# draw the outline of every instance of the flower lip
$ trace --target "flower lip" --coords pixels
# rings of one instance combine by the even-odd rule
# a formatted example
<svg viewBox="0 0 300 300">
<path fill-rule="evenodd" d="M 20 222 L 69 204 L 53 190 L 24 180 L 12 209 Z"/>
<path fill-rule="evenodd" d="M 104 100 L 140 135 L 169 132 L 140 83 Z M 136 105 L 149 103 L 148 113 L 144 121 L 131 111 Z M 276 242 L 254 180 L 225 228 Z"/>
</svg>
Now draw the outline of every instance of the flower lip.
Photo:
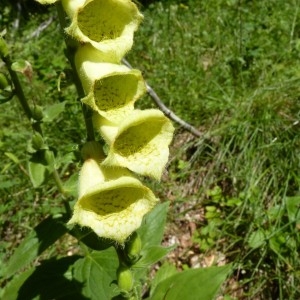
<svg viewBox="0 0 300 300">
<path fill-rule="evenodd" d="M 125 167 L 136 173 L 152 177 L 158 180 L 160 179 L 164 168 L 167 162 L 169 154 L 169 149 L 168 147 L 173 137 L 174 127 L 168 118 L 164 116 L 162 112 L 156 109 L 149 109 L 147 110 L 134 110 L 120 125 L 112 138 L 111 142 L 107 142 L 111 145 L 107 158 L 103 162 L 104 165 L 120 166 Z M 99 121 L 100 129 L 107 139 L 109 137 L 108 133 L 112 131 L 108 126 L 103 126 Z"/>
<path fill-rule="evenodd" d="M 76 223 L 82 226 L 86 226 L 91 228 L 101 237 L 113 239 L 120 243 L 124 242 L 128 236 L 140 226 L 144 215 L 152 209 L 158 200 L 151 191 L 138 180 L 129 176 L 124 176 L 117 179 L 105 182 L 92 187 L 75 203 L 73 218 L 69 222 L 70 225 Z"/>
<path fill-rule="evenodd" d="M 133 36 L 143 18 L 135 4 L 129 0 L 88 0 L 83 3 L 80 0 L 77 5 L 72 4 L 72 0 L 63 0 L 64 7 L 72 19 L 72 24 L 65 30 L 72 36 L 82 42 L 91 44 L 91 45 L 105 54 L 110 53 L 116 60 L 120 60 L 130 49 L 133 43 Z"/>
</svg>

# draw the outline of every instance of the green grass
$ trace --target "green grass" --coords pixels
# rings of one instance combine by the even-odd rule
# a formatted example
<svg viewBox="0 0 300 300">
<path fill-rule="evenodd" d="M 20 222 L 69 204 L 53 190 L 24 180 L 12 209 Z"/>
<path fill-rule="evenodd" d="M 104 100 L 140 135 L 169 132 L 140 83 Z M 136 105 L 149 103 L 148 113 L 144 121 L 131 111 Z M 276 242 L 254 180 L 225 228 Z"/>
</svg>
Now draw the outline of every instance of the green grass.
<svg viewBox="0 0 300 300">
<path fill-rule="evenodd" d="M 233 299 L 298 299 L 300 282 L 299 235 L 300 133 L 299 118 L 300 70 L 299 66 L 300 34 L 299 2 L 290 0 L 250 1 L 218 0 L 212 1 L 187 0 L 183 1 L 155 1 L 141 8 L 146 18 L 135 36 L 135 45 L 126 57 L 132 65 L 142 70 L 145 78 L 169 108 L 203 132 L 203 136 L 198 139 L 189 137 L 187 143 L 179 127 L 173 145 L 168 174 L 161 184 L 152 184 L 159 196 L 164 200 L 171 192 L 172 202 L 169 222 L 174 223 L 185 215 L 179 208 L 186 206 L 191 213 L 203 212 L 204 218 L 197 221 L 192 241 L 199 246 L 200 255 L 222 253 L 228 262 L 234 262 L 233 275 L 222 293 Z M 29 60 L 33 66 L 34 74 L 32 85 L 27 83 L 26 92 L 33 103 L 43 106 L 67 100 L 66 110 L 56 121 L 45 126 L 47 141 L 56 151 L 61 162 L 68 156 L 68 162 L 60 165 L 59 172 L 66 179 L 76 167 L 76 148 L 84 137 L 84 126 L 79 105 L 73 88 L 64 80 L 61 93 L 57 91 L 57 78 L 61 71 L 67 73 L 68 64 L 62 54 L 63 46 L 55 21 L 38 38 L 27 40 L 27 36 L 48 16 L 42 15 L 23 23 L 24 29 L 7 33 L 15 57 Z M 22 114 L 17 100 L 1 105 L 0 118 L 0 150 L 2 159 L 0 167 L 2 227 L 1 257 L 7 257 L 23 235 L 42 218 L 49 213 L 58 213 L 62 203 L 51 180 L 39 190 L 33 190 L 27 177 L 22 169 L 26 168 L 27 152 L 27 142 L 31 135 L 29 123 Z M 137 105 L 143 108 L 155 106 L 146 95 Z M 4 152 L 12 153 L 20 160 L 19 164 L 14 163 Z"/>
</svg>

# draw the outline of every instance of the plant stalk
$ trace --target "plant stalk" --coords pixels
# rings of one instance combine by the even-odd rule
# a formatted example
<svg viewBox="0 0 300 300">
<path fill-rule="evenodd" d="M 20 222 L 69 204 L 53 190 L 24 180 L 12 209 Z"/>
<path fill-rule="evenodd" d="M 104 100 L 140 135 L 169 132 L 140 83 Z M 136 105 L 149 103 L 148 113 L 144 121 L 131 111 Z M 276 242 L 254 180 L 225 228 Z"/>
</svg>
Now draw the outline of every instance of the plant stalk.
<svg viewBox="0 0 300 300">
<path fill-rule="evenodd" d="M 66 16 L 63 8 L 61 3 L 57 1 L 56 6 L 59 20 L 61 28 L 62 33 L 65 37 L 66 51 L 66 56 L 72 68 L 73 80 L 74 85 L 75 85 L 79 100 L 86 96 L 76 68 L 74 61 L 74 57 L 78 43 L 73 39 L 69 36 L 64 33 L 63 29 L 67 27 Z M 82 103 L 82 110 L 84 118 L 86 130 L 87 141 L 94 141 L 95 139 L 94 129 L 92 119 L 92 111 L 89 107 Z"/>
</svg>

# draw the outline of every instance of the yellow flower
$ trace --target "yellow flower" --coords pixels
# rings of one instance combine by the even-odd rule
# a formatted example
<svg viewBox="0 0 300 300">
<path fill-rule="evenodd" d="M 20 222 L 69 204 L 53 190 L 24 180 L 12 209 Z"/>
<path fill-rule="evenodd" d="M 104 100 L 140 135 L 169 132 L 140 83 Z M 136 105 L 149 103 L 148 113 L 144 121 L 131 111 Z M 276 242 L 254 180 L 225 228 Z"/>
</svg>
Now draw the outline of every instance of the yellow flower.
<svg viewBox="0 0 300 300">
<path fill-rule="evenodd" d="M 70 26 L 66 29 L 67 33 L 82 42 L 89 43 L 98 50 L 104 53 L 110 53 L 118 61 L 131 49 L 133 42 L 133 36 L 143 18 L 137 7 L 132 1 L 128 0 L 63 0 L 62 2 L 65 9 L 72 21 Z"/>
<path fill-rule="evenodd" d="M 102 116 L 114 123 L 118 123 L 124 119 L 134 108 L 135 101 L 141 97 L 146 92 L 146 85 L 139 70 L 130 69 L 123 65 L 104 62 L 99 62 L 99 58 L 91 46 L 85 46 L 80 48 L 76 55 L 75 61 L 77 69 L 87 96 L 82 99 L 82 102 L 86 104 Z"/>
<path fill-rule="evenodd" d="M 49 4 L 52 4 L 56 2 L 57 1 L 59 0 L 35 0 L 41 4 L 47 4 L 45 5 Z"/>
<path fill-rule="evenodd" d="M 126 169 L 122 168 L 99 165 L 103 159 L 103 154 L 101 145 L 96 142 L 89 142 L 83 147 L 82 154 L 85 159 L 79 177 L 79 198 L 74 207 L 73 215 L 68 224 L 76 224 L 89 227 L 98 235 L 101 237 L 112 239 L 121 244 L 140 226 L 144 215 L 154 207 L 158 200 L 154 195 L 150 189 L 145 186 Z"/>
<path fill-rule="evenodd" d="M 107 158 L 103 161 L 102 165 L 125 167 L 136 173 L 152 177 L 158 180 L 160 179 L 163 171 L 168 160 L 169 152 L 169 145 L 173 136 L 174 128 L 170 120 L 164 116 L 162 112 L 156 109 L 150 109 L 146 110 L 135 110 L 122 122 L 117 126 L 109 122 L 103 118 L 96 115 L 94 118 L 94 124 L 110 146 Z"/>
<path fill-rule="evenodd" d="M 141 184 L 139 180 L 129 177 L 124 176 L 117 179 L 101 183 L 88 190 L 75 204 L 73 215 L 68 224 L 78 224 L 82 226 L 90 227 L 98 236 L 106 238 L 112 239 L 122 244 L 130 234 L 140 227 L 144 215 L 152 209 L 158 201 L 150 189 Z"/>
</svg>

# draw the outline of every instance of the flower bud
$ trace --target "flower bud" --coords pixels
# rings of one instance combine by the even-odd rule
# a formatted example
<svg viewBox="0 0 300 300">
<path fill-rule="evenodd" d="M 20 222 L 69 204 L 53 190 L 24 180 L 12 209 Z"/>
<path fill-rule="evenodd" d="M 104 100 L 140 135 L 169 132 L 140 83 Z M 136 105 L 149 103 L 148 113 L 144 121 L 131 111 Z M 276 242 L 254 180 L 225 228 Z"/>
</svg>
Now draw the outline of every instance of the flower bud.
<svg viewBox="0 0 300 300">
<path fill-rule="evenodd" d="M 32 110 L 32 115 L 33 119 L 37 121 L 41 121 L 43 118 L 43 112 L 42 107 L 41 107 L 37 105 L 35 105 Z"/>
<path fill-rule="evenodd" d="M 31 144 L 34 150 L 39 150 L 43 148 L 44 146 L 44 141 L 42 135 L 37 132 L 35 133 L 34 134 L 32 138 L 31 143 Z"/>
<path fill-rule="evenodd" d="M 8 87 L 9 86 L 9 82 L 5 74 L 1 73 L 0 74 L 0 89 L 4 89 Z"/>
<path fill-rule="evenodd" d="M 130 239 L 126 242 L 125 249 L 126 253 L 128 258 L 131 263 L 132 264 L 133 264 L 140 258 L 140 254 L 142 246 L 142 242 L 140 237 L 137 232 L 135 232 L 128 238 Z"/>
<path fill-rule="evenodd" d="M 50 168 L 52 170 L 53 170 L 55 163 L 55 157 L 53 151 L 46 149 L 44 152 L 44 156 L 45 160 Z"/>
<path fill-rule="evenodd" d="M 134 282 L 132 271 L 126 266 L 120 266 L 117 271 L 117 277 L 118 285 L 121 290 L 121 293 L 127 294 L 128 293 L 132 290 Z"/>
</svg>

